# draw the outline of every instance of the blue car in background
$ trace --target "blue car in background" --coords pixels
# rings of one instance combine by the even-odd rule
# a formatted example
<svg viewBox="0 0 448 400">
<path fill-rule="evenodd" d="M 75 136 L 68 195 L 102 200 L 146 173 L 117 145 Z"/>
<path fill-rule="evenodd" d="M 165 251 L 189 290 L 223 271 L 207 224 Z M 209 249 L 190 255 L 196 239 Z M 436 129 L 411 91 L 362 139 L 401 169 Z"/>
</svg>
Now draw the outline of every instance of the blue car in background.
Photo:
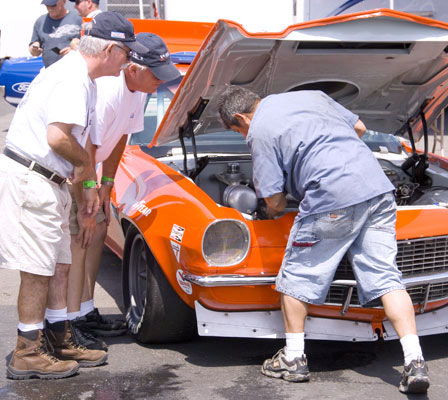
<svg viewBox="0 0 448 400">
<path fill-rule="evenodd" d="M 5 59 L 0 63 L 0 87 L 2 91 L 2 95 L 4 96 L 6 101 L 13 105 L 17 105 L 27 90 L 29 85 L 34 78 L 44 66 L 41 55 L 38 57 L 24 57 Z"/>
<path fill-rule="evenodd" d="M 5 100 L 16 107 L 26 92 L 31 82 L 38 74 L 44 66 L 41 55 L 38 57 L 23 57 L 0 60 L 0 96 L 4 96 Z M 196 52 L 186 51 L 171 54 L 172 61 L 176 64 L 190 64 L 196 55 Z"/>
</svg>

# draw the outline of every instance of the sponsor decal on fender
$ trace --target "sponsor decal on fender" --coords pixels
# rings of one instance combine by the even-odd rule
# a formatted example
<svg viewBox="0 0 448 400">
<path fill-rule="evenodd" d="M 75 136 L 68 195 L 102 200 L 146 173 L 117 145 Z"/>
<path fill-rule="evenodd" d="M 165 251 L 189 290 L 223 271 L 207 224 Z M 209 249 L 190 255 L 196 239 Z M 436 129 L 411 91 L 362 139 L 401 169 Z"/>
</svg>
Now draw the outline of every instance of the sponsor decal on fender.
<svg viewBox="0 0 448 400">
<path fill-rule="evenodd" d="M 178 269 L 176 273 L 176 277 L 179 285 L 182 290 L 186 293 L 190 295 L 192 294 L 192 287 L 191 283 L 183 279 L 183 271 L 179 269 Z"/>
<path fill-rule="evenodd" d="M 144 201 L 143 200 L 139 202 L 134 204 L 131 206 L 131 210 L 137 211 L 141 213 L 142 215 L 147 216 L 151 213 L 151 209 L 146 206 Z"/>
<path fill-rule="evenodd" d="M 170 238 L 180 243 L 182 243 L 183 236 L 186 229 L 175 224 L 173 224 L 172 230 L 170 236 Z"/>
<path fill-rule="evenodd" d="M 172 248 L 175 256 L 178 262 L 179 262 L 180 254 L 180 248 L 181 248 L 180 244 L 177 243 L 173 241 L 170 241 L 171 245 Z"/>
</svg>

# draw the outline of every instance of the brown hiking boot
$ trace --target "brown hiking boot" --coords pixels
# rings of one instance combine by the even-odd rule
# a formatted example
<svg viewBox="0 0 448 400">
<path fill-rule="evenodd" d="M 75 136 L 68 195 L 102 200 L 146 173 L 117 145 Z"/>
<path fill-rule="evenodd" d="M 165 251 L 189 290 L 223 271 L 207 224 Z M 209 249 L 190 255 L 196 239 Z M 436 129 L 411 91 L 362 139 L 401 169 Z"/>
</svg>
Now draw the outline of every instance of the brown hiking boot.
<svg viewBox="0 0 448 400">
<path fill-rule="evenodd" d="M 47 321 L 46 325 L 47 335 L 50 343 L 54 349 L 53 355 L 62 360 L 74 360 L 78 362 L 80 367 L 92 367 L 101 365 L 105 363 L 108 357 L 106 352 L 101 350 L 90 350 L 81 345 L 71 324 L 70 321 L 65 321 L 57 322 L 52 324 Z"/>
<path fill-rule="evenodd" d="M 36 330 L 28 332 L 19 332 L 17 340 L 17 344 L 10 362 L 7 368 L 7 377 L 11 379 L 21 380 L 33 378 L 48 379 L 58 379 L 68 377 L 77 373 L 79 366 L 76 361 L 62 361 L 52 356 L 44 334 L 42 330 Z"/>
</svg>

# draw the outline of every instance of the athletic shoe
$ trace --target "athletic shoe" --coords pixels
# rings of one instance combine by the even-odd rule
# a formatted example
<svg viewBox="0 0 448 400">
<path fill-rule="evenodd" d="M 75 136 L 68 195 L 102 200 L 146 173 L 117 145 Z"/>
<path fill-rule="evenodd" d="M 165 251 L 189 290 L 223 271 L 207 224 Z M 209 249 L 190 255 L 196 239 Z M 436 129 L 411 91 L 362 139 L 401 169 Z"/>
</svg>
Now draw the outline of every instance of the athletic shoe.
<svg viewBox="0 0 448 400">
<path fill-rule="evenodd" d="M 127 331 L 127 326 L 125 322 L 117 320 L 113 321 L 106 318 L 102 316 L 99 312 L 97 308 L 96 308 L 84 316 L 85 322 L 78 324 L 78 326 L 81 330 L 90 332 L 95 335 L 108 337 L 124 335 Z"/>
<path fill-rule="evenodd" d="M 279 378 L 292 382 L 304 382 L 309 381 L 310 377 L 309 371 L 305 354 L 300 357 L 298 357 L 291 361 L 288 361 L 285 356 L 285 348 L 282 348 L 270 359 L 265 360 L 261 368 L 261 372 L 265 375 L 270 377 Z"/>
<path fill-rule="evenodd" d="M 419 356 L 416 360 L 412 360 L 408 365 L 404 367 L 399 387 L 399 390 L 404 393 L 425 393 L 430 385 L 430 380 L 428 374 L 428 368 L 423 358 Z"/>
<path fill-rule="evenodd" d="M 85 317 L 79 317 L 70 321 L 70 325 L 71 324 L 79 343 L 80 344 L 88 349 L 93 350 L 99 350 L 108 351 L 107 345 L 102 339 L 98 338 L 92 334 L 88 331 L 83 330 L 82 327 L 85 322 Z"/>
</svg>

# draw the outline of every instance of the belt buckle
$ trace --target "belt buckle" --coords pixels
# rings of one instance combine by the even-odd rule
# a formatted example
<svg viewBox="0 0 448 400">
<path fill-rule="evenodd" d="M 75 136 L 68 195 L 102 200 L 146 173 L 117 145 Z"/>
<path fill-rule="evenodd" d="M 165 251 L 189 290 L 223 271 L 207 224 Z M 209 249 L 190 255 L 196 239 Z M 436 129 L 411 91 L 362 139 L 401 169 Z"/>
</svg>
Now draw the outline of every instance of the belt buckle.
<svg viewBox="0 0 448 400">
<path fill-rule="evenodd" d="M 62 181 L 59 183 L 54 180 L 55 177 L 59 177 L 58 176 L 54 171 L 51 176 L 50 175 L 49 180 L 54 182 L 58 184 L 61 188 L 64 183 L 65 183 L 67 179 L 66 178 L 62 178 Z"/>
</svg>

